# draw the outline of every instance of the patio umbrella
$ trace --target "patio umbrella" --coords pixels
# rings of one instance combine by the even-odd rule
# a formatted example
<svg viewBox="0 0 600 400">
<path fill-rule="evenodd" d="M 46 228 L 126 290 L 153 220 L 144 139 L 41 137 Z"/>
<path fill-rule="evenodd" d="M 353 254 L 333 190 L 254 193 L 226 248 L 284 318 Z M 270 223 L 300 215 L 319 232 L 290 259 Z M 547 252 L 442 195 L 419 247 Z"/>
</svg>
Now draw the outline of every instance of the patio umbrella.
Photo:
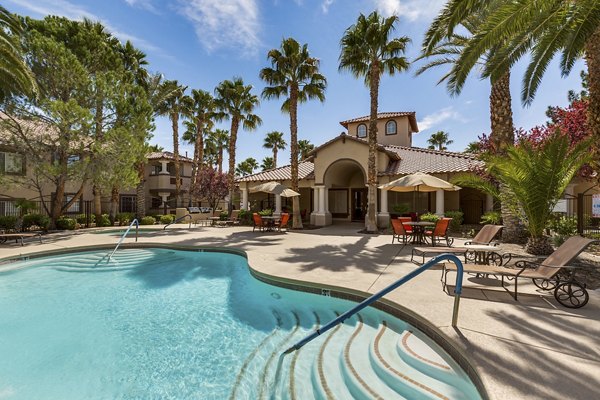
<svg viewBox="0 0 600 400">
<path fill-rule="evenodd" d="M 299 196 L 301 193 L 296 192 L 277 182 L 273 181 L 254 186 L 249 189 L 250 192 L 264 192 L 279 195 L 283 197 L 290 197 Z"/>
<path fill-rule="evenodd" d="M 461 188 L 446 181 L 428 174 L 420 172 L 410 174 L 383 185 L 379 186 L 379 189 L 403 192 L 430 192 L 439 190 L 454 191 L 460 190 Z M 415 197 L 413 194 L 413 207 L 415 207 Z"/>
</svg>

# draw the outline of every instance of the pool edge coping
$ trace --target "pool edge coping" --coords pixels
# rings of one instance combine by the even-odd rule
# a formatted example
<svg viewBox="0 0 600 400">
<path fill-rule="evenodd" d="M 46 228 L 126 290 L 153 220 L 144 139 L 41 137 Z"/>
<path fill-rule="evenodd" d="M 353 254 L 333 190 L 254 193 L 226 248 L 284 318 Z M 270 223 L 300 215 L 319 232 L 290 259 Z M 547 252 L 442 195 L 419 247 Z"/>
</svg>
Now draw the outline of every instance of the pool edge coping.
<svg viewBox="0 0 600 400">
<path fill-rule="evenodd" d="M 246 259 L 249 270 L 252 276 L 259 281 L 275 286 L 297 291 L 329 296 L 359 303 L 374 294 L 341 286 L 317 283 L 267 274 L 252 267 L 246 251 L 225 247 L 209 247 L 146 242 L 142 243 L 135 243 L 124 243 L 119 247 L 123 249 L 148 248 L 157 248 L 186 251 L 205 252 L 219 252 L 237 255 Z M 469 359 L 464 350 L 454 344 L 455 340 L 451 338 L 422 316 L 406 307 L 388 299 L 383 298 L 370 305 L 380 310 L 387 313 L 408 323 L 421 331 L 448 353 L 453 360 L 459 365 L 471 380 L 483 400 L 490 400 L 489 395 L 480 375 Z M 3 268 L 12 263 L 50 256 L 65 254 L 80 251 L 109 250 L 115 248 L 111 243 L 54 249 L 42 252 L 34 252 L 17 256 L 0 257 L 0 273 L 9 272 L 17 270 L 13 268 Z"/>
</svg>

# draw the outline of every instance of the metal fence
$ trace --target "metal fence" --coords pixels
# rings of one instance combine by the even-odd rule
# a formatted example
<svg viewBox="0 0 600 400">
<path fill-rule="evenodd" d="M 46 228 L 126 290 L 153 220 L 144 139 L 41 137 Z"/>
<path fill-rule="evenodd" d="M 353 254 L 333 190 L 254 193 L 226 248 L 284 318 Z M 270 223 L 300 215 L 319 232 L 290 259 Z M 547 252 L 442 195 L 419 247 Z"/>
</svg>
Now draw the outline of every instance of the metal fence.
<svg viewBox="0 0 600 400">
<path fill-rule="evenodd" d="M 593 217 L 592 208 L 593 194 L 579 194 L 574 196 L 570 195 L 565 195 L 565 197 L 559 201 L 555 210 L 559 215 L 564 215 L 571 218 L 575 218 L 577 222 L 577 230 L 578 234 L 586 236 L 595 235 L 600 235 L 600 218 L 596 217 Z"/>
</svg>

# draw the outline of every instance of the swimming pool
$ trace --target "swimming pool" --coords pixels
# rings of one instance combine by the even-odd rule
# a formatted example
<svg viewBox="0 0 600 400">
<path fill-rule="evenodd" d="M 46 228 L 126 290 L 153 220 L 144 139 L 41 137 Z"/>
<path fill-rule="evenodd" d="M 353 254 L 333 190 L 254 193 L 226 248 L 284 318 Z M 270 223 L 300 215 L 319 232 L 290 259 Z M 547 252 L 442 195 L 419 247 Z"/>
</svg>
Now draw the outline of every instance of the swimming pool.
<svg viewBox="0 0 600 400">
<path fill-rule="evenodd" d="M 328 393 L 337 398 L 371 398 L 376 394 L 382 398 L 439 399 L 450 398 L 479 399 L 479 394 L 467 376 L 442 349 L 410 325 L 375 309 L 368 309 L 294 353 L 278 360 L 281 352 L 321 324 L 325 323 L 354 304 L 348 301 L 288 290 L 266 284 L 252 277 L 245 258 L 236 254 L 155 249 L 122 249 L 107 263 L 107 251 L 91 251 L 8 264 L 12 271 L 0 273 L 0 399 L 187 399 L 280 399 L 327 398 Z M 281 363 L 281 374 L 276 378 L 277 363 Z"/>
</svg>

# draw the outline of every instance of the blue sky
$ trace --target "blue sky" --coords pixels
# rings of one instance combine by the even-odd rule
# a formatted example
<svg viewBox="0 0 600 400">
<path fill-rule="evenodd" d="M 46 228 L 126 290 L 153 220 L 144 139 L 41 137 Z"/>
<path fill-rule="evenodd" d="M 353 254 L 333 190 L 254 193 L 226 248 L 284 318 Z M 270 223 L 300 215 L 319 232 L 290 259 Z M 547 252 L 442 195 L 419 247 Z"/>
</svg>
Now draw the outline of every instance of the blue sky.
<svg viewBox="0 0 600 400">
<path fill-rule="evenodd" d="M 267 66 L 266 52 L 279 46 L 282 39 L 290 36 L 302 43 L 308 43 L 310 53 L 321 60 L 321 71 L 328 81 L 325 103 L 313 102 L 302 105 L 299 110 L 299 137 L 318 145 L 344 131 L 339 121 L 365 115 L 369 113 L 369 93 L 362 80 L 358 80 L 348 73 L 338 73 L 339 42 L 345 29 L 354 23 L 359 13 L 369 13 L 376 9 L 385 15 L 397 14 L 400 19 L 396 26 L 396 34 L 410 37 L 413 41 L 406 52 L 410 60 L 418 55 L 424 32 L 443 4 L 444 0 L 102 0 L 4 0 L 3 5 L 13 12 L 38 18 L 51 14 L 76 19 L 88 18 L 101 21 L 121 40 L 130 40 L 146 53 L 152 71 L 160 72 L 168 79 L 176 79 L 189 87 L 212 91 L 220 81 L 238 76 L 254 86 L 254 93 L 259 95 L 264 85 L 258 76 L 260 69 Z M 409 72 L 381 79 L 379 111 L 416 111 L 420 132 L 413 136 L 413 145 L 425 147 L 430 134 L 440 130 L 447 131 L 454 142 L 448 149 L 460 151 L 480 134 L 489 132 L 489 83 L 478 79 L 474 73 L 459 97 L 450 97 L 443 86 L 435 86 L 444 71 L 442 67 L 415 78 L 414 71 L 422 64 L 416 63 Z M 563 79 L 556 63 L 551 64 L 532 105 L 524 109 L 520 102 L 521 80 L 524 68 L 522 63 L 514 67 L 512 74 L 513 113 L 516 127 L 530 128 L 546 121 L 545 112 L 548 105 L 567 105 L 567 90 L 580 88 L 579 71 L 585 68 L 580 61 L 570 76 Z M 289 143 L 289 116 L 281 113 L 279 100 L 263 100 L 256 112 L 263 120 L 263 125 L 253 132 L 239 131 L 236 162 L 252 156 L 260 161 L 271 153 L 261 145 L 266 133 L 275 130 L 284 132 Z M 170 125 L 166 119 L 158 118 L 152 142 L 159 144 L 167 150 L 172 150 Z M 285 151 L 278 156 L 280 164 L 289 163 L 289 153 Z M 193 153 L 192 147 L 182 143 L 181 152 Z M 221 127 L 228 130 L 229 122 L 223 122 Z"/>
</svg>

